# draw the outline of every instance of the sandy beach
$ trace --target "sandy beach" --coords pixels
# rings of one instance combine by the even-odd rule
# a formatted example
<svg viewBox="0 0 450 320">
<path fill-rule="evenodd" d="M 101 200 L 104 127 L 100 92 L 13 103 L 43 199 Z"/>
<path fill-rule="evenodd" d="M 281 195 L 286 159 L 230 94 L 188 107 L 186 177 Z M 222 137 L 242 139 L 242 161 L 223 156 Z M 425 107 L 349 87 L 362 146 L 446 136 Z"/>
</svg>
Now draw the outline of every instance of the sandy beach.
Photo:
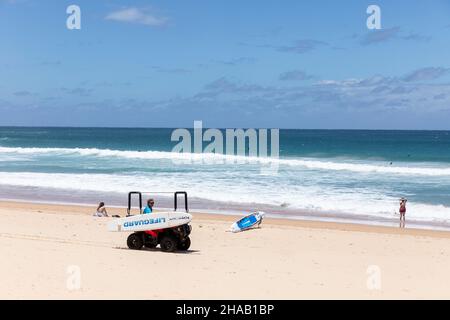
<svg viewBox="0 0 450 320">
<path fill-rule="evenodd" d="M 0 271 L 4 276 L 0 283 L 0 299 L 316 299 L 344 299 L 449 298 L 450 233 L 434 231 L 316 222 L 267 219 L 261 228 L 237 234 L 226 232 L 235 217 L 203 214 L 194 214 L 191 250 L 186 253 L 163 253 L 159 249 L 135 251 L 126 248 L 126 233 L 111 233 L 106 231 L 107 218 L 95 218 L 91 216 L 93 208 L 80 206 L 69 206 L 7 202 L 0 202 L 0 246 L 2 260 Z M 123 209 L 114 209 L 110 211 L 123 215 Z"/>
</svg>

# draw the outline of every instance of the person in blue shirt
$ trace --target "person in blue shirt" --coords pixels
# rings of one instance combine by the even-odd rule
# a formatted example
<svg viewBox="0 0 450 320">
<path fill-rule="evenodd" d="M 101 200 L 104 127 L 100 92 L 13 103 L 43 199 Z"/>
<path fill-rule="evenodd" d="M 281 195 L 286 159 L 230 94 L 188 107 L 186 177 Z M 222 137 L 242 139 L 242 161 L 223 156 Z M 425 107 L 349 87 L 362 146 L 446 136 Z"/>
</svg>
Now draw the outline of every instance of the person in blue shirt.
<svg viewBox="0 0 450 320">
<path fill-rule="evenodd" d="M 147 202 L 147 206 L 145 208 L 143 212 L 145 214 L 151 214 L 153 211 L 154 201 L 153 199 L 149 199 Z"/>
</svg>

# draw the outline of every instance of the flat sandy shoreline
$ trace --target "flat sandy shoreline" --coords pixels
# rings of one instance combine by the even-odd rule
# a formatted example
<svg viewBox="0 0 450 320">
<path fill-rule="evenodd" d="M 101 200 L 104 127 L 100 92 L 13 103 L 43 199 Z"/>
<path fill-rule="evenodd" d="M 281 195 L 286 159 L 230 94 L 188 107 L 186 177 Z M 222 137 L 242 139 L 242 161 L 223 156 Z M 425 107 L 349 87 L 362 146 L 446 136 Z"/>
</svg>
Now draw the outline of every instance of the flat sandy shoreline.
<svg viewBox="0 0 450 320">
<path fill-rule="evenodd" d="M 321 222 L 266 219 L 261 228 L 237 234 L 226 232 L 235 217 L 222 215 L 194 214 L 191 250 L 187 253 L 168 254 L 155 250 L 131 251 L 126 246 L 127 233 L 110 233 L 106 231 L 107 218 L 92 218 L 93 208 L 82 206 L 68 206 L 11 202 L 0 202 L 0 247 L 2 260 L 0 270 L 4 276 L 0 282 L 0 299 L 308 299 L 360 299 L 433 298 L 450 299 L 450 232 L 422 230 Z M 110 209 L 111 213 L 125 214 L 123 209 Z"/>
</svg>

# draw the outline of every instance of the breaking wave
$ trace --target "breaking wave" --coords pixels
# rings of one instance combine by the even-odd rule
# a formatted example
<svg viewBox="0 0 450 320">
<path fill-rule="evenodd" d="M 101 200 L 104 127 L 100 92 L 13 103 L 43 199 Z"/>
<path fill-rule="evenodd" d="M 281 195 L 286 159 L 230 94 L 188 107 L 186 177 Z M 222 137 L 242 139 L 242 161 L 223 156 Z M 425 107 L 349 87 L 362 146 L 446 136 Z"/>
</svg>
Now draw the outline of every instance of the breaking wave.
<svg viewBox="0 0 450 320">
<path fill-rule="evenodd" d="M 240 163 L 256 163 L 300 167 L 312 170 L 343 171 L 362 173 L 375 173 L 396 175 L 441 176 L 450 176 L 450 168 L 447 166 L 439 165 L 411 164 L 389 165 L 385 162 L 377 161 L 366 162 L 360 161 L 337 161 L 323 160 L 316 158 L 286 158 L 264 157 L 252 157 L 233 155 L 228 155 L 209 153 L 182 153 L 159 151 L 141 151 L 117 150 L 90 148 L 34 148 L 12 147 L 0 147 L 0 154 L 38 156 L 73 156 L 107 158 L 115 158 L 149 160 L 193 161 L 194 162 L 202 161 L 215 164 L 222 162 L 227 164 Z"/>
</svg>

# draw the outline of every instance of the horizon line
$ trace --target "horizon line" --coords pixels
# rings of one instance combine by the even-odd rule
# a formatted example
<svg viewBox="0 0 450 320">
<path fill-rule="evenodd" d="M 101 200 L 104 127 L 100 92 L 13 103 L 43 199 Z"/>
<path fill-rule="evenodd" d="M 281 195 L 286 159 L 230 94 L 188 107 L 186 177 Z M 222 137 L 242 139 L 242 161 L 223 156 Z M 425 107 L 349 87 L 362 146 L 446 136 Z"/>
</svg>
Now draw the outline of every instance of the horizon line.
<svg viewBox="0 0 450 320">
<path fill-rule="evenodd" d="M 264 127 L 202 127 L 202 129 L 218 129 L 222 130 L 231 129 L 267 129 L 292 130 L 315 131 L 396 131 L 400 132 L 415 131 L 433 131 L 450 132 L 450 129 L 383 129 L 377 128 L 373 129 L 363 128 L 286 128 Z M 137 126 L 133 127 L 129 126 L 59 126 L 45 125 L 47 126 L 31 125 L 26 126 L 24 125 L 0 125 L 0 128 L 38 128 L 61 129 L 194 129 L 194 127 L 151 127 Z"/>
</svg>

